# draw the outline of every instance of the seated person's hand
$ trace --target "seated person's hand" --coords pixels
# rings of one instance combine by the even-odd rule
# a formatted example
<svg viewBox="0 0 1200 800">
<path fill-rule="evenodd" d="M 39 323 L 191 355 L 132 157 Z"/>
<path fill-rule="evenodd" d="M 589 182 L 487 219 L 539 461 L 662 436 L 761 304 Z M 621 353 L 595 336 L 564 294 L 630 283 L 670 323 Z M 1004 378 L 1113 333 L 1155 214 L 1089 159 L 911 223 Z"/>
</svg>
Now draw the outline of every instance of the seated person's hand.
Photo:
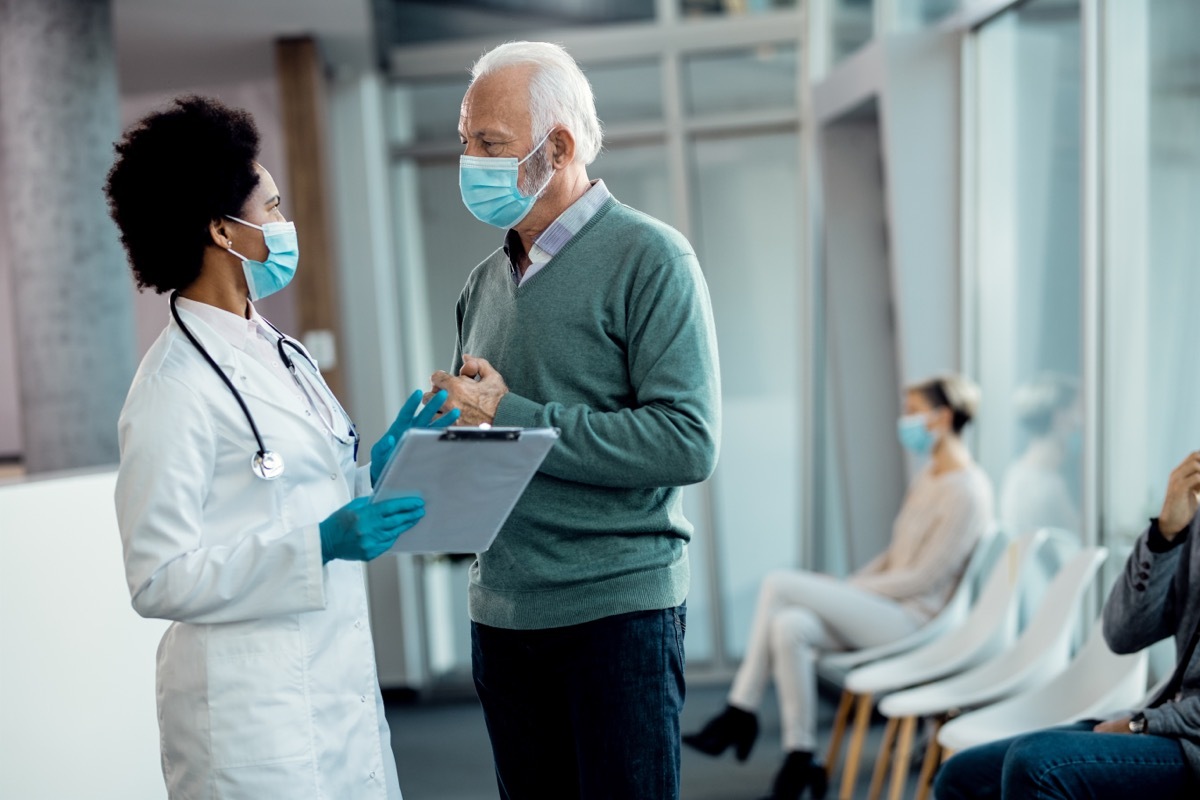
<svg viewBox="0 0 1200 800">
<path fill-rule="evenodd" d="M 1131 717 L 1124 717 L 1119 719 L 1110 721 L 1102 722 L 1094 726 L 1093 731 L 1102 733 L 1131 734 L 1129 725 Z"/>
<path fill-rule="evenodd" d="M 1200 452 L 1193 452 L 1171 473 L 1162 509 L 1159 516 L 1158 524 L 1159 530 L 1167 540 L 1171 540 L 1190 525 L 1200 506 Z"/>
</svg>

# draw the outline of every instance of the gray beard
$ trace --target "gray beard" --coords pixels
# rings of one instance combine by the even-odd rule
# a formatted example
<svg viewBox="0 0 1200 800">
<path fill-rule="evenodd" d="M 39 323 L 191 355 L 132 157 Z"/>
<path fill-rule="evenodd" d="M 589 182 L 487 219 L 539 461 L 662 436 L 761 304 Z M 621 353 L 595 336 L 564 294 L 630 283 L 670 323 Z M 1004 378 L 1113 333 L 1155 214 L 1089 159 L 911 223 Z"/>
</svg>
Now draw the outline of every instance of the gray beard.
<svg viewBox="0 0 1200 800">
<path fill-rule="evenodd" d="M 525 164 L 524 178 L 519 182 L 518 188 L 524 196 L 529 196 L 543 192 L 553 171 L 553 167 L 549 154 L 543 150 L 545 143 Z"/>
</svg>

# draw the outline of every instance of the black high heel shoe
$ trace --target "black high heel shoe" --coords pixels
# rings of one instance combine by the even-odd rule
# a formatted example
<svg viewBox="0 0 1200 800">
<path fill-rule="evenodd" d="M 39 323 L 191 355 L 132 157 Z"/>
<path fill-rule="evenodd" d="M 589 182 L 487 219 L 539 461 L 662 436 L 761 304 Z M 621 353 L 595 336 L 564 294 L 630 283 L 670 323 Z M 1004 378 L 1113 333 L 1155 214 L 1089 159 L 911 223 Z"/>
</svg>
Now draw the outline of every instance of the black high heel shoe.
<svg viewBox="0 0 1200 800">
<path fill-rule="evenodd" d="M 709 721 L 700 732 L 683 735 L 682 741 L 694 749 L 711 756 L 718 756 L 731 746 L 735 747 L 735 754 L 738 761 L 745 761 L 749 755 L 758 734 L 758 722 L 755 714 L 732 706 L 727 705 L 724 711 Z"/>
<path fill-rule="evenodd" d="M 799 800 L 807 789 L 814 800 L 823 800 L 828 790 L 828 776 L 824 766 L 814 761 L 811 753 L 802 751 L 794 751 L 788 753 L 783 765 L 775 777 L 771 794 L 762 800 Z"/>
</svg>

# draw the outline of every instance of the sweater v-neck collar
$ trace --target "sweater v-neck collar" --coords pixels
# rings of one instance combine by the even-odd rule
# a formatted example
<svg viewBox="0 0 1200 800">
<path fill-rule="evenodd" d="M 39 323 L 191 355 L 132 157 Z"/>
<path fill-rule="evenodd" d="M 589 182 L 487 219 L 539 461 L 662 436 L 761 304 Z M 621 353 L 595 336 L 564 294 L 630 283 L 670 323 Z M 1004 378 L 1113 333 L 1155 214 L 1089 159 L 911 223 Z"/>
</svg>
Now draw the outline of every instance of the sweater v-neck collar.
<svg viewBox="0 0 1200 800">
<path fill-rule="evenodd" d="M 595 212 L 583 223 L 582 227 L 561 245 L 548 261 L 544 263 L 538 271 L 523 282 L 519 284 L 512 280 L 511 263 L 508 257 L 506 248 L 502 248 L 501 252 L 508 285 L 514 296 L 518 297 L 530 287 L 538 283 L 545 273 L 552 269 L 561 261 L 563 256 L 605 216 L 617 203 L 616 199 L 609 194 Z"/>
</svg>

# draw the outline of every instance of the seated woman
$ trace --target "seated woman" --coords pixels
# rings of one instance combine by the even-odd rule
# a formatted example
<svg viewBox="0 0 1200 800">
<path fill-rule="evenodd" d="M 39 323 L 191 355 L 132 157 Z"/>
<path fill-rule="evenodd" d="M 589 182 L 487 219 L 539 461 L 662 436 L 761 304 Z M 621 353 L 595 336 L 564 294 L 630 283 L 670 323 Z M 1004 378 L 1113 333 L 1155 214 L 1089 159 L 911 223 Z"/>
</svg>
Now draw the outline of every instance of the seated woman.
<svg viewBox="0 0 1200 800">
<path fill-rule="evenodd" d="M 823 797 L 828 783 L 824 768 L 813 759 L 816 746 L 816 657 L 819 651 L 872 647 L 893 641 L 916 630 L 936 614 L 950 598 L 972 552 L 993 519 L 993 495 L 989 479 L 975 463 L 959 434 L 977 412 L 979 388 L 960 376 L 942 376 L 909 387 L 898 428 L 901 442 L 910 452 L 931 457 L 912 484 L 896 519 L 889 548 L 847 580 L 805 571 L 783 570 L 768 574 L 762 585 L 747 651 L 728 696 L 727 707 L 699 732 L 682 737 L 685 744 L 714 757 L 733 745 L 739 761 L 747 758 L 759 731 L 755 713 L 772 673 L 780 700 L 785 760 L 772 785 L 771 800 L 794 800 L 811 788 L 813 798 Z"/>
</svg>

